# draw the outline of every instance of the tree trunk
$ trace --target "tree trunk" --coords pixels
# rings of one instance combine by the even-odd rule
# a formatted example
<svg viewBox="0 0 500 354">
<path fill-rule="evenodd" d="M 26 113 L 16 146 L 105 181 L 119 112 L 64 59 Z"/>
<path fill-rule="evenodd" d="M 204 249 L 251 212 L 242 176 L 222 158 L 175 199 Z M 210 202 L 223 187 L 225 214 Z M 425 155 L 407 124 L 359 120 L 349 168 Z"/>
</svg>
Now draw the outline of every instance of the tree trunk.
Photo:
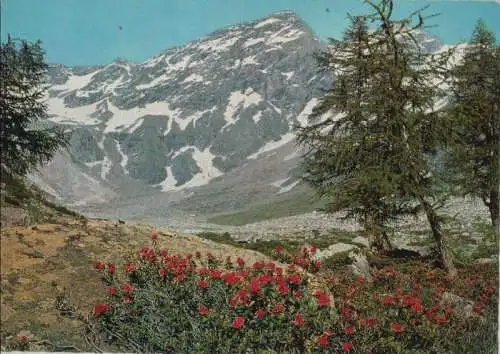
<svg viewBox="0 0 500 354">
<path fill-rule="evenodd" d="M 370 247 L 375 249 L 380 252 L 389 251 L 393 249 L 388 236 L 384 229 L 384 227 L 378 223 L 373 219 L 371 219 L 366 223 L 365 228 L 368 232 Z"/>
<path fill-rule="evenodd" d="M 497 190 L 491 190 L 490 192 L 490 196 L 488 206 L 492 223 L 492 225 L 497 236 L 500 234 L 500 229 L 499 231 L 500 223 L 500 208 L 499 191 Z"/>
<path fill-rule="evenodd" d="M 457 275 L 457 272 L 453 262 L 453 256 L 442 231 L 440 223 L 439 218 L 435 211 L 429 203 L 422 198 L 420 203 L 422 203 L 435 240 L 437 244 L 439 254 L 443 267 L 447 270 L 450 277 L 453 278 Z"/>
</svg>

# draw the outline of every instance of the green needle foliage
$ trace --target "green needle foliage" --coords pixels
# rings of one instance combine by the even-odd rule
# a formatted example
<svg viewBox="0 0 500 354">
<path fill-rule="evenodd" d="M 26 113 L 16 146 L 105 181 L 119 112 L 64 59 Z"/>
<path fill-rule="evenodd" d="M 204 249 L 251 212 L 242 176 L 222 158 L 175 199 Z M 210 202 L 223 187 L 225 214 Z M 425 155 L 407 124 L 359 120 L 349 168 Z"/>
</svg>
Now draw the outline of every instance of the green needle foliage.
<svg viewBox="0 0 500 354">
<path fill-rule="evenodd" d="M 304 160 L 305 178 L 317 191 L 320 196 L 330 201 L 327 211 L 347 210 L 347 217 L 360 221 L 372 235 L 371 245 L 381 248 L 388 247 L 386 231 L 388 223 L 406 215 L 424 211 L 430 224 L 441 255 L 441 262 L 454 274 L 453 262 L 446 246 L 437 209 L 443 201 L 438 177 L 431 162 L 434 155 L 447 144 L 452 132 L 452 125 L 448 117 L 435 108 L 436 100 L 446 96 L 441 84 L 448 77 L 447 65 L 451 52 L 429 54 L 422 51 L 414 35 L 418 31 L 423 29 L 424 18 L 420 10 L 401 20 L 392 20 L 393 0 L 382 0 L 377 3 L 365 1 L 375 12 L 364 16 L 351 16 L 349 27 L 341 40 L 330 39 L 330 50 L 318 56 L 321 68 L 334 74 L 336 78 L 332 87 L 320 100 L 310 116 L 310 125 L 298 129 L 299 143 L 306 146 L 307 153 Z M 374 30 L 369 29 L 370 24 L 374 25 Z"/>
<path fill-rule="evenodd" d="M 44 84 L 47 66 L 44 60 L 44 54 L 40 42 L 32 43 L 15 40 L 9 37 L 6 42 L 1 44 L 0 55 L 0 120 L 1 124 L 0 135 L 1 167 L 3 177 L 9 174 L 24 175 L 39 164 L 48 162 L 60 147 L 66 146 L 67 142 L 62 132 L 54 128 L 40 129 L 34 129 L 37 122 L 47 117 L 47 109 L 42 100 L 45 92 Z"/>
<path fill-rule="evenodd" d="M 483 21 L 479 20 L 476 25 L 470 43 L 466 48 L 462 62 L 453 69 L 452 95 L 453 105 L 450 111 L 455 118 L 457 123 L 458 138 L 457 143 L 454 147 L 450 163 L 457 171 L 454 175 L 460 191 L 464 195 L 469 195 L 481 198 L 489 209 L 492 224 L 498 233 L 499 221 L 499 198 L 500 168 L 499 164 L 500 134 L 500 47 L 496 42 L 494 34 L 488 29 Z"/>
</svg>

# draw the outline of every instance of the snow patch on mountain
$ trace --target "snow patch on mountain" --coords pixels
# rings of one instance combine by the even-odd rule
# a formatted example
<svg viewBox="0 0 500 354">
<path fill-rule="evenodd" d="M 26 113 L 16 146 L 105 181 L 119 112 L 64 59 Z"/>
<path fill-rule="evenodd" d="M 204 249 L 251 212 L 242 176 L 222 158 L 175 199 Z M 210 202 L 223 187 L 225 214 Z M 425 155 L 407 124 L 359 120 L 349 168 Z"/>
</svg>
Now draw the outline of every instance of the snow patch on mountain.
<svg viewBox="0 0 500 354">
<path fill-rule="evenodd" d="M 288 133 L 284 135 L 283 135 L 280 140 L 268 142 L 258 150 L 258 151 L 251 155 L 246 158 L 248 159 L 256 159 L 261 155 L 265 153 L 276 149 L 282 146 L 295 139 L 296 135 L 293 133 Z"/>
<path fill-rule="evenodd" d="M 303 30 L 295 29 L 283 35 L 275 35 L 270 38 L 267 43 L 272 44 L 281 44 L 289 42 L 294 41 L 300 38 L 304 34 Z"/>
<path fill-rule="evenodd" d="M 266 38 L 262 37 L 257 37 L 259 38 L 252 38 L 247 40 L 243 43 L 243 47 L 246 48 L 250 47 L 251 46 L 255 45 L 259 43 L 266 42 Z"/>
<path fill-rule="evenodd" d="M 241 65 L 260 65 L 260 63 L 255 60 L 256 56 L 249 56 L 251 57 L 247 57 L 242 60 Z"/>
<path fill-rule="evenodd" d="M 166 167 L 167 178 L 159 184 L 163 192 L 180 190 L 202 186 L 208 184 L 213 179 L 224 174 L 213 165 L 213 160 L 216 156 L 211 153 L 209 147 L 202 151 L 200 151 L 196 146 L 185 146 L 175 153 L 173 157 L 190 150 L 192 151 L 192 156 L 198 166 L 199 172 L 190 180 L 186 183 L 180 186 L 176 186 L 177 181 L 172 172 L 170 167 Z"/>
<path fill-rule="evenodd" d="M 272 18 L 269 18 L 260 22 L 253 27 L 256 29 L 258 29 L 262 27 L 267 26 L 273 23 L 280 22 L 281 22 L 281 20 L 276 18 L 270 17 Z"/>
<path fill-rule="evenodd" d="M 287 80 L 290 80 L 292 76 L 293 76 L 295 72 L 293 71 L 289 71 L 291 72 L 282 72 L 281 74 L 285 76 L 286 76 Z"/>
<path fill-rule="evenodd" d="M 196 46 L 200 49 L 206 51 L 211 51 L 218 52 L 225 51 L 232 47 L 232 46 L 240 39 L 236 36 L 228 38 L 224 37 L 218 38 L 201 42 Z"/>
<path fill-rule="evenodd" d="M 105 155 L 102 163 L 101 170 L 101 179 L 106 180 L 107 180 L 107 176 L 112 166 L 112 163 L 109 158 Z"/>
<path fill-rule="evenodd" d="M 204 80 L 203 76 L 199 75 L 200 74 L 193 73 L 185 79 L 184 78 L 183 83 L 188 82 L 203 82 Z"/>
<path fill-rule="evenodd" d="M 101 122 L 97 119 L 90 116 L 98 110 L 97 106 L 99 102 L 89 105 L 78 107 L 69 107 L 64 104 L 64 99 L 60 97 L 52 97 L 45 100 L 48 107 L 49 120 L 56 123 L 62 123 L 76 125 L 74 124 L 83 125 L 96 125 Z"/>
<path fill-rule="evenodd" d="M 229 96 L 227 105 L 224 113 L 224 117 L 227 123 L 224 127 L 234 122 L 235 121 L 234 116 L 238 108 L 243 106 L 243 110 L 244 109 L 252 105 L 257 104 L 263 101 L 262 95 L 260 95 L 251 88 L 247 88 L 244 92 L 238 91 L 231 92 L 230 96 Z"/>
<path fill-rule="evenodd" d="M 283 184 L 290 178 L 286 177 L 288 178 L 281 179 L 271 183 L 269 184 L 275 187 L 280 188 L 282 184 Z"/>
<path fill-rule="evenodd" d="M 128 162 L 128 157 L 123 151 L 120 144 L 116 139 L 115 141 L 117 150 L 121 157 L 120 164 L 123 170 L 124 174 L 128 174 L 128 171 L 126 167 Z"/>
<path fill-rule="evenodd" d="M 290 191 L 300 183 L 300 180 L 298 180 L 285 187 L 281 187 L 277 194 L 282 194 Z"/>
<path fill-rule="evenodd" d="M 165 102 L 155 102 L 147 104 L 143 107 L 135 107 L 128 110 L 122 110 L 115 106 L 110 102 L 108 100 L 108 109 L 113 115 L 107 123 L 104 133 L 107 133 L 120 131 L 130 126 L 146 115 L 166 115 L 173 119 L 181 111 L 177 110 L 171 110 L 169 104 Z M 137 127 L 136 127 L 129 132 L 134 132 Z"/>
<path fill-rule="evenodd" d="M 141 90 L 143 90 L 151 88 L 168 81 L 168 76 L 164 75 L 162 75 L 155 78 L 148 83 L 137 85 L 136 84 L 136 89 Z"/>
<path fill-rule="evenodd" d="M 52 90 L 63 91 L 70 91 L 82 89 L 90 83 L 92 79 L 100 70 L 98 70 L 85 75 L 81 75 L 71 74 L 68 79 L 64 84 L 59 85 L 55 85 L 51 87 Z"/>
</svg>

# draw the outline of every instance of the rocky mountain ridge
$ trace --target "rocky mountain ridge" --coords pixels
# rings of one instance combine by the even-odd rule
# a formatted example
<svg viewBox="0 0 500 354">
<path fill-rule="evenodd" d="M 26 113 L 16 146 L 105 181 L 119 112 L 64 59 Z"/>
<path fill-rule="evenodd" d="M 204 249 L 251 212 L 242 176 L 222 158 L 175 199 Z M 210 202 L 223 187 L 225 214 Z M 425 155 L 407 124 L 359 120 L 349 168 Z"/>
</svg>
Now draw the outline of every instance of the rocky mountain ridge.
<svg viewBox="0 0 500 354">
<path fill-rule="evenodd" d="M 313 54 L 326 48 L 326 43 L 322 42 L 302 20 L 292 12 L 280 12 L 255 21 L 227 27 L 185 45 L 168 49 L 143 63 L 132 63 L 118 58 L 112 64 L 95 67 L 73 68 L 56 65 L 50 68 L 47 100 L 50 124 L 63 125 L 70 139 L 70 151 L 61 154 L 39 173 L 32 176 L 32 180 L 62 201 L 75 207 L 99 206 L 105 209 L 114 208 L 121 217 L 137 217 L 151 213 L 165 216 L 167 205 L 185 203 L 178 208 L 200 213 L 220 212 L 242 208 L 254 202 L 280 197 L 300 187 L 297 171 L 298 152 L 294 140 L 293 126 L 306 124 L 308 116 L 325 88 L 330 86 L 334 77 L 319 72 Z M 434 51 L 442 47 L 437 39 L 422 34 L 421 41 L 426 50 Z"/>
</svg>

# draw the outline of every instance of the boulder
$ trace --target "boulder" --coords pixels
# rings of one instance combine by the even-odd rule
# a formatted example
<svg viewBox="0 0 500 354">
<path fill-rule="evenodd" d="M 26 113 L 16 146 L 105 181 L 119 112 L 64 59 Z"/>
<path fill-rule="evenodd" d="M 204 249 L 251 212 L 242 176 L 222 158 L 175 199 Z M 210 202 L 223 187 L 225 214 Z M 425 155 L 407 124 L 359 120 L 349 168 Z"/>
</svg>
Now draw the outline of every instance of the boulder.
<svg viewBox="0 0 500 354">
<path fill-rule="evenodd" d="M 354 244 L 364 247 L 368 248 L 370 244 L 369 245 L 369 241 L 367 238 L 360 236 L 356 236 L 351 242 Z"/>
<path fill-rule="evenodd" d="M 464 298 L 449 292 L 443 292 L 441 295 L 441 299 L 440 303 L 442 307 L 444 304 L 450 305 L 454 309 L 456 314 L 461 317 L 465 319 L 472 318 L 470 317 L 483 318 L 473 311 L 473 301 Z"/>
<path fill-rule="evenodd" d="M 480 258 L 475 260 L 474 263 L 475 264 L 492 264 L 497 262 L 498 261 L 494 256 L 490 258 Z"/>
<path fill-rule="evenodd" d="M 366 280 L 371 281 L 372 279 L 369 263 L 365 254 L 359 250 L 355 250 L 349 253 L 349 257 L 353 260 L 352 264 L 348 266 L 351 270 L 354 275 L 359 276 L 363 276 Z"/>
<path fill-rule="evenodd" d="M 315 260 L 323 260 L 333 256 L 336 254 L 350 251 L 355 249 L 359 249 L 359 247 L 351 244 L 341 243 L 337 243 L 332 245 L 331 244 L 328 248 L 321 250 L 317 250 L 315 255 L 312 258 Z"/>
</svg>

